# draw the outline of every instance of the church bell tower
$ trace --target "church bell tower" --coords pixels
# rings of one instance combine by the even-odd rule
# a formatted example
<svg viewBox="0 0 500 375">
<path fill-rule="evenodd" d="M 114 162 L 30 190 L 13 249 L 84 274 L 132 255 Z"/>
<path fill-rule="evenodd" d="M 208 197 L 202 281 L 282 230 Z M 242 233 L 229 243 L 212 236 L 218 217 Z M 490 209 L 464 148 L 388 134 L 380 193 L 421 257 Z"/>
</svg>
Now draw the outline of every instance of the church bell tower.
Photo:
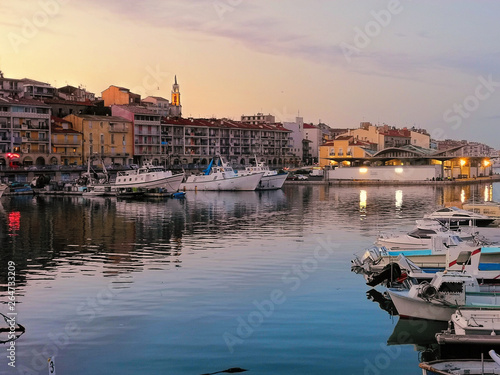
<svg viewBox="0 0 500 375">
<path fill-rule="evenodd" d="M 182 107 L 180 103 L 180 97 L 179 84 L 178 86 L 176 75 L 175 77 L 175 81 L 172 87 L 171 98 L 171 107 L 170 112 L 172 116 L 181 116 L 182 112 Z"/>
</svg>

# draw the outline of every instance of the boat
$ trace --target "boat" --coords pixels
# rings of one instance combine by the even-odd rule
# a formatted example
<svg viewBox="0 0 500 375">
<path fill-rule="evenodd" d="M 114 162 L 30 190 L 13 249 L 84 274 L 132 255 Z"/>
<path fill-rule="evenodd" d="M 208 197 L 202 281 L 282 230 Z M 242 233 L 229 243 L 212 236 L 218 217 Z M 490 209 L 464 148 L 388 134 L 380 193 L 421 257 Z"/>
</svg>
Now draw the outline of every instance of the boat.
<svg viewBox="0 0 500 375">
<path fill-rule="evenodd" d="M 368 285 L 372 286 L 380 284 L 387 284 L 387 280 L 392 281 L 400 277 L 403 272 L 419 280 L 430 280 L 435 272 L 447 270 L 461 270 L 457 263 L 458 259 L 467 255 L 463 254 L 472 254 L 466 269 L 478 277 L 493 281 L 498 279 L 500 275 L 500 248 L 495 246 L 485 246 L 490 244 L 479 239 L 465 242 L 460 237 L 449 232 L 437 232 L 432 238 L 430 249 L 390 250 L 383 246 L 374 245 L 368 248 L 360 255 L 356 255 L 351 261 L 351 271 L 364 276 Z M 394 263 L 400 270 L 394 269 Z"/>
<path fill-rule="evenodd" d="M 448 329 L 442 331 L 436 334 L 436 339 L 439 344 L 481 344 L 496 345 L 500 344 L 500 307 L 496 308 L 482 308 L 459 308 L 452 315 L 450 320 Z"/>
<path fill-rule="evenodd" d="M 422 370 L 422 375 L 462 375 L 466 374 L 471 375 L 496 375 L 500 374 L 500 367 L 494 360 L 490 359 L 483 360 L 477 359 L 455 359 L 451 360 L 438 360 L 420 363 L 419 366 Z"/>
<path fill-rule="evenodd" d="M 108 172 L 102 159 L 100 160 L 102 164 L 102 172 L 94 170 L 93 165 L 93 159 L 96 157 L 89 156 L 87 164 L 87 171 L 81 175 L 79 179 L 76 181 L 77 185 L 82 186 L 81 190 L 84 197 L 103 196 L 116 195 L 116 189 L 114 185 L 110 183 L 110 177 Z"/>
<path fill-rule="evenodd" d="M 134 187 L 118 187 L 116 190 L 116 197 L 119 199 L 140 199 L 144 197 L 146 192 L 146 189 Z"/>
<path fill-rule="evenodd" d="M 161 166 L 156 166 L 149 162 L 145 162 L 140 168 L 118 172 L 114 185 L 117 189 L 122 188 L 134 188 L 149 189 L 162 188 L 162 190 L 168 193 L 172 193 L 177 192 L 184 178 L 184 173 L 173 174 L 172 171 L 168 170 Z"/>
<path fill-rule="evenodd" d="M 490 217 L 462 209 L 455 206 L 451 206 L 438 209 L 432 213 L 425 216 L 427 218 L 435 219 L 448 226 L 449 227 L 453 227 L 463 225 L 473 226 L 480 227 L 484 227 L 489 225 L 495 221 L 495 219 Z"/>
<path fill-rule="evenodd" d="M 238 175 L 233 169 L 221 156 L 212 159 L 209 165 L 204 171 L 203 175 L 190 175 L 182 185 L 181 183 L 181 190 L 188 190 L 192 191 L 196 190 L 217 191 L 254 191 L 257 187 L 264 173 L 265 172 L 261 172 L 245 175 Z"/>
<path fill-rule="evenodd" d="M 279 172 L 275 170 L 271 170 L 264 162 L 259 162 L 256 156 L 255 158 L 256 166 L 248 166 L 243 170 L 236 171 L 239 176 L 253 175 L 251 174 L 263 173 L 256 190 L 266 190 L 281 189 L 284 183 L 288 176 L 288 172 Z"/>
<path fill-rule="evenodd" d="M 451 230 L 438 220 L 432 219 L 421 219 L 416 221 L 416 225 L 414 229 L 404 234 L 382 233 L 377 237 L 376 244 L 380 246 L 384 246 L 389 251 L 393 251 L 393 255 L 397 255 L 393 250 L 409 250 L 416 249 L 425 250 L 430 249 L 433 243 L 432 239 L 438 235 L 446 234 L 458 236 L 464 241 L 469 241 L 474 240 L 474 234 L 460 229 L 456 230 Z"/>
<path fill-rule="evenodd" d="M 500 203 L 492 201 L 484 201 L 486 202 L 475 203 L 471 202 L 467 203 L 463 203 L 462 208 L 468 211 L 487 216 L 492 218 L 496 221 L 500 220 Z"/>
<path fill-rule="evenodd" d="M 444 271 L 435 273 L 430 282 L 424 282 L 416 285 L 412 285 L 410 289 L 402 288 L 388 288 L 387 291 L 397 310 L 400 317 L 409 318 L 415 318 L 442 321 L 449 321 L 452 315 L 458 308 L 479 307 L 496 307 L 500 308 L 500 286 L 492 284 L 486 284 L 480 285 L 476 277 L 467 272 L 451 271 Z"/>
</svg>

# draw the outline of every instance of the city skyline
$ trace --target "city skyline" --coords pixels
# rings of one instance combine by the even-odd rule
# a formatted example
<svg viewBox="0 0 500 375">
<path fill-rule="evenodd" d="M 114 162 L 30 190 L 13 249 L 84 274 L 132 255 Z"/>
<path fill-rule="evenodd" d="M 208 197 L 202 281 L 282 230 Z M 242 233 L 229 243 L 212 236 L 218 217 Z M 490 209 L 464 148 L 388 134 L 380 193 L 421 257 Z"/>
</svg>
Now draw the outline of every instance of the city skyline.
<svg viewBox="0 0 500 375">
<path fill-rule="evenodd" d="M 56 87 L 82 85 L 98 96 L 111 85 L 123 86 L 143 96 L 154 95 L 169 99 L 175 74 L 179 83 L 184 117 L 229 117 L 238 120 L 242 114 L 271 113 L 280 122 L 293 121 L 298 114 L 307 122 L 323 122 L 332 127 L 353 128 L 363 121 L 394 126 L 425 128 L 437 139 L 464 139 L 483 143 L 500 150 L 500 141 L 491 137 L 500 116 L 496 103 L 499 97 L 500 69 L 494 62 L 498 52 L 495 42 L 499 4 L 492 1 L 481 2 L 465 1 L 419 2 L 398 0 L 357 2 L 345 1 L 309 3 L 296 0 L 281 4 L 269 4 L 262 1 L 222 0 L 210 1 L 188 0 L 181 3 L 166 1 L 117 1 L 29 0 L 22 3 L 0 3 L 0 10 L 4 16 L 0 24 L 3 48 L 0 53 L 0 70 L 9 78 L 30 78 L 46 82 Z"/>
</svg>

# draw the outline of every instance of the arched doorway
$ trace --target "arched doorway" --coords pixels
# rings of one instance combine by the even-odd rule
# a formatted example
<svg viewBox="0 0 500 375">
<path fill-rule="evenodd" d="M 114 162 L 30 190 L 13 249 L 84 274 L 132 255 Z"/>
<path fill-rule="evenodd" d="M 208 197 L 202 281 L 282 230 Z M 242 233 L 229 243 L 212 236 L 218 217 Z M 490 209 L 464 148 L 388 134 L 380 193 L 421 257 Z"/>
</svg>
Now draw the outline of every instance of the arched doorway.
<svg viewBox="0 0 500 375">
<path fill-rule="evenodd" d="M 50 160 L 50 164 L 53 165 L 58 165 L 58 159 L 56 157 L 52 157 Z"/>
<path fill-rule="evenodd" d="M 23 165 L 28 166 L 32 166 L 33 164 L 33 160 L 30 156 L 26 156 L 23 160 Z"/>
<path fill-rule="evenodd" d="M 45 159 L 42 157 L 38 157 L 36 160 L 35 164 L 38 166 L 44 166 L 45 164 Z"/>
<path fill-rule="evenodd" d="M 242 165 L 246 165 L 246 162 L 244 158 L 243 157 L 240 161 L 241 166 Z"/>
</svg>

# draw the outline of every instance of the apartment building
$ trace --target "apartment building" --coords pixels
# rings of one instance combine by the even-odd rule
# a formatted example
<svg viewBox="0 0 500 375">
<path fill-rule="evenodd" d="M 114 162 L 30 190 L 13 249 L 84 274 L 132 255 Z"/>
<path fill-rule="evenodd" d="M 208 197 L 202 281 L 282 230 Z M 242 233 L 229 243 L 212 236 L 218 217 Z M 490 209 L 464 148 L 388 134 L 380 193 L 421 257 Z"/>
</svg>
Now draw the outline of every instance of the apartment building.
<svg viewBox="0 0 500 375">
<path fill-rule="evenodd" d="M 133 150 L 131 154 L 133 157 L 133 162 L 137 164 L 142 164 L 146 161 L 151 160 L 159 161 L 166 156 L 162 155 L 161 134 L 161 115 L 155 113 L 151 110 L 142 106 L 130 105 L 111 105 L 112 115 L 124 118 L 132 124 Z"/>
<path fill-rule="evenodd" d="M 83 155 L 83 135 L 81 132 L 74 130 L 73 125 L 70 121 L 60 118 L 52 116 L 51 123 L 51 140 L 52 154 L 58 157 L 58 159 L 62 165 L 80 165 L 84 164 Z"/>
<path fill-rule="evenodd" d="M 8 152 L 19 154 L 19 160 L 22 164 L 26 165 L 39 164 L 37 165 L 53 164 L 55 160 L 51 160 L 49 156 L 50 148 L 50 107 L 42 102 L 37 100 L 21 98 L 17 99 L 0 97 L 0 164 L 6 165 L 4 154 Z"/>
<path fill-rule="evenodd" d="M 133 163 L 134 147 L 132 127 L 132 121 L 122 117 L 116 116 L 78 115 L 73 114 L 65 117 L 64 120 L 69 121 L 72 125 L 73 130 L 81 133 L 83 138 L 82 153 L 82 164 L 86 164 L 89 157 L 97 155 L 103 160 L 106 165 L 118 164 L 123 165 L 127 165 Z"/>
<path fill-rule="evenodd" d="M 253 161 L 256 156 L 270 165 L 284 165 L 298 162 L 298 158 L 290 152 L 290 130 L 285 128 L 280 124 L 250 124 L 224 119 L 163 118 L 162 123 L 162 153 L 167 156 L 166 164 L 187 164 L 192 163 L 206 165 L 214 155 L 221 155 L 234 164 L 246 165 Z"/>
</svg>

